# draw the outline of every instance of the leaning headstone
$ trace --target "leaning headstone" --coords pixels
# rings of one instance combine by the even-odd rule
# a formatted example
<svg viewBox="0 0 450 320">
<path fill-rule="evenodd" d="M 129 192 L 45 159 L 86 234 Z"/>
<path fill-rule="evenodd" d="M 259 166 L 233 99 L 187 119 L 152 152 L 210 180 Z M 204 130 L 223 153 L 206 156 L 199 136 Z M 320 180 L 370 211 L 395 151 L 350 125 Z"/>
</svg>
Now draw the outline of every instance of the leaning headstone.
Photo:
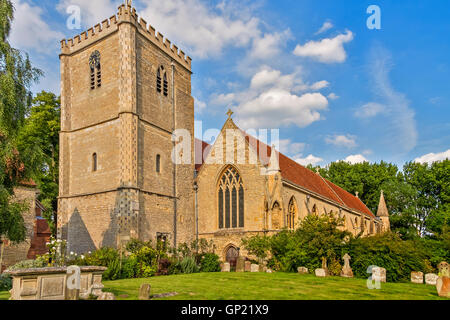
<svg viewBox="0 0 450 320">
<path fill-rule="evenodd" d="M 244 266 L 245 272 L 251 272 L 251 262 L 249 261 L 245 261 Z"/>
<path fill-rule="evenodd" d="M 255 272 L 259 272 L 259 265 L 255 264 L 251 264 L 251 266 L 250 270 L 252 273 Z"/>
<path fill-rule="evenodd" d="M 325 269 L 321 268 L 319 269 L 315 269 L 315 275 L 318 277 L 326 277 L 327 275 L 327 273 Z"/>
<path fill-rule="evenodd" d="M 350 267 L 350 263 L 351 257 L 346 253 L 343 258 L 344 262 L 344 265 L 341 271 L 341 277 L 353 278 L 354 275 L 353 274 L 352 268 Z"/>
<path fill-rule="evenodd" d="M 372 279 L 376 281 L 378 280 L 378 281 L 386 283 L 386 269 L 381 267 L 375 267 L 373 268 L 372 269 Z"/>
<path fill-rule="evenodd" d="M 423 284 L 423 273 L 421 272 L 411 272 L 411 282 L 414 283 L 419 284 Z"/>
<path fill-rule="evenodd" d="M 97 300 L 116 300 L 116 299 L 113 293 L 109 292 L 103 292 L 98 296 Z"/>
<path fill-rule="evenodd" d="M 444 261 L 438 264 L 439 273 L 439 277 L 440 276 L 450 277 L 450 265 L 446 262 Z"/>
<path fill-rule="evenodd" d="M 304 267 L 298 267 L 297 269 L 298 273 L 303 274 L 307 274 L 309 272 L 308 268 Z"/>
<path fill-rule="evenodd" d="M 438 294 L 441 297 L 445 297 L 450 298 L 450 277 L 444 276 L 440 276 L 437 280 L 436 287 Z"/>
<path fill-rule="evenodd" d="M 224 264 L 223 262 L 222 270 L 220 271 L 225 272 L 230 272 L 230 263 L 226 262 Z"/>
<path fill-rule="evenodd" d="M 433 273 L 429 273 L 425 275 L 425 283 L 429 285 L 436 285 L 438 277 L 438 275 Z"/>
<path fill-rule="evenodd" d="M 245 270 L 245 258 L 241 256 L 239 257 L 238 257 L 236 265 L 236 272 L 244 272 Z"/>
<path fill-rule="evenodd" d="M 141 285 L 139 291 L 139 300 L 150 300 L 151 285 L 145 283 Z"/>
</svg>

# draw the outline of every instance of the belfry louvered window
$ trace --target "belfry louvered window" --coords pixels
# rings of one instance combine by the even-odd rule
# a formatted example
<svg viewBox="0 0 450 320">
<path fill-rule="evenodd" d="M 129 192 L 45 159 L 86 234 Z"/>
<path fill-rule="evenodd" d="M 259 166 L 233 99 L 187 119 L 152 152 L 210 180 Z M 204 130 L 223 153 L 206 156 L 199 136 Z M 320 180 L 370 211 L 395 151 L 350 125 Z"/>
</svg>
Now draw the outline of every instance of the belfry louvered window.
<svg viewBox="0 0 450 320">
<path fill-rule="evenodd" d="M 162 66 L 158 69 L 157 74 L 156 88 L 158 93 L 162 93 L 165 95 L 163 96 L 168 96 L 168 81 L 167 74 L 163 66 Z"/>
<path fill-rule="evenodd" d="M 101 73 L 100 52 L 96 50 L 91 55 L 89 59 L 90 73 L 90 86 L 91 90 L 101 87 L 102 84 Z"/>
<path fill-rule="evenodd" d="M 244 189 L 242 180 L 239 174 L 235 168 L 230 166 L 224 172 L 220 179 L 218 190 L 218 219 L 219 229 L 242 228 L 244 227 Z"/>
</svg>

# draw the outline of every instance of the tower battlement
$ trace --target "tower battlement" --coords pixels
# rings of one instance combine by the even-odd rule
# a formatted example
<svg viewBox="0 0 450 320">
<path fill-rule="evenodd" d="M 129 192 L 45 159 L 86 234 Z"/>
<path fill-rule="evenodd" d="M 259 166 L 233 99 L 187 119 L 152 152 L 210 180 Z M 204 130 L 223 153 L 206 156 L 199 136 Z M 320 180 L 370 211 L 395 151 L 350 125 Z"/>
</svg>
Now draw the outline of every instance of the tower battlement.
<svg viewBox="0 0 450 320">
<path fill-rule="evenodd" d="M 168 39 L 164 37 L 161 33 L 157 32 L 153 26 L 147 24 L 145 20 L 136 13 L 136 9 L 128 5 L 123 4 L 118 7 L 118 13 L 76 36 L 73 38 L 61 40 L 61 55 L 70 55 L 115 32 L 118 31 L 119 25 L 123 23 L 129 23 L 135 26 L 138 32 L 162 50 L 172 58 L 190 71 L 191 67 L 192 59 Z"/>
</svg>

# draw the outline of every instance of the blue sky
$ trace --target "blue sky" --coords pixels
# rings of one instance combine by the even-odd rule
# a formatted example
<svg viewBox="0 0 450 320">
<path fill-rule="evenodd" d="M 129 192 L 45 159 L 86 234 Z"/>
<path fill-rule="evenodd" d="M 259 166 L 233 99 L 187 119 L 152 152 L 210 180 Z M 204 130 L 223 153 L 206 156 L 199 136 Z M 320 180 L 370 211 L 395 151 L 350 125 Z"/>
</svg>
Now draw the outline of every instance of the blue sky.
<svg viewBox="0 0 450 320">
<path fill-rule="evenodd" d="M 450 82 L 448 78 L 450 71 L 450 2 L 445 0 L 425 1 L 380 1 L 292 0 L 270 1 L 134 0 L 133 4 L 144 19 L 193 58 L 193 95 L 196 100 L 196 119 L 203 121 L 203 130 L 222 127 L 228 108 L 233 109 L 235 122 L 244 129 L 275 128 L 280 129 L 281 151 L 303 164 L 309 163 L 323 165 L 337 160 L 377 162 L 383 160 L 401 165 L 408 160 L 431 161 L 450 157 Z M 59 39 L 72 37 L 115 13 L 120 0 L 12 0 L 16 7 L 16 18 L 10 40 L 14 46 L 29 53 L 34 64 L 44 70 L 45 76 L 33 89 L 59 92 Z M 69 30 L 66 25 L 67 9 L 71 4 L 80 7 L 82 30 Z M 381 30 L 369 30 L 366 22 L 370 15 L 366 11 L 369 5 L 378 5 L 381 10 Z"/>
</svg>

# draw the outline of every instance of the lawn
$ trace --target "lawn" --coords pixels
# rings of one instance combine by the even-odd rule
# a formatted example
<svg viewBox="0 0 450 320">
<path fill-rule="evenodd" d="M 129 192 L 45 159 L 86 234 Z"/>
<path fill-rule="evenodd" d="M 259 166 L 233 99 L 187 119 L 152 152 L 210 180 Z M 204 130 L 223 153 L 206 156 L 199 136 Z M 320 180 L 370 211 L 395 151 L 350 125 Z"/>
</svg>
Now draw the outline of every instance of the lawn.
<svg viewBox="0 0 450 320">
<path fill-rule="evenodd" d="M 113 292 L 119 300 L 137 300 L 140 284 L 149 283 L 152 287 L 152 294 L 157 294 L 173 292 L 177 292 L 178 296 L 167 298 L 173 300 L 312 300 L 331 300 L 414 300 L 443 299 L 438 296 L 435 286 L 406 283 L 383 283 L 380 290 L 369 290 L 366 285 L 366 280 L 360 279 L 350 279 L 338 277 L 318 278 L 313 275 L 303 275 L 291 273 L 201 273 L 197 274 L 154 277 L 147 279 L 134 279 L 111 281 L 104 281 L 105 291 Z M 0 300 L 6 300 L 10 295 L 6 292 L 0 292 Z"/>
</svg>

